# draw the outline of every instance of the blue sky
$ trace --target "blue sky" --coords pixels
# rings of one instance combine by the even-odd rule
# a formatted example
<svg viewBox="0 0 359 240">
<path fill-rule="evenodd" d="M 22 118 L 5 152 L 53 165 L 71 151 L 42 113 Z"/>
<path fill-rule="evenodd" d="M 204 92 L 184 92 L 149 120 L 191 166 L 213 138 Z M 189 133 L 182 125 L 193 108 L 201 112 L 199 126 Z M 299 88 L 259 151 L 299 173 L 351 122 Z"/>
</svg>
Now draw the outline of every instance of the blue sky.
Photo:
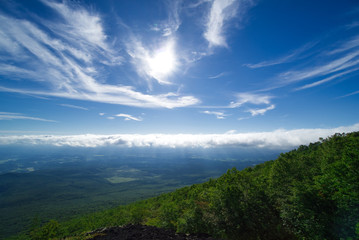
<svg viewBox="0 0 359 240">
<path fill-rule="evenodd" d="M 130 137 L 159 134 L 172 138 L 186 133 L 187 138 L 217 134 L 223 137 L 235 135 L 239 138 L 253 133 L 287 133 L 292 137 L 299 132 L 303 138 L 310 131 L 311 140 L 336 131 L 350 131 L 359 130 L 359 82 L 359 6 L 356 1 L 278 1 L 233 0 L 161 1 L 54 1 L 0 1 L 0 14 L 0 132 L 2 145 L 10 141 L 8 136 L 23 135 L 26 140 L 44 135 L 61 136 L 92 134 L 91 136 L 123 134 Z M 292 144 L 307 143 L 303 140 Z"/>
</svg>

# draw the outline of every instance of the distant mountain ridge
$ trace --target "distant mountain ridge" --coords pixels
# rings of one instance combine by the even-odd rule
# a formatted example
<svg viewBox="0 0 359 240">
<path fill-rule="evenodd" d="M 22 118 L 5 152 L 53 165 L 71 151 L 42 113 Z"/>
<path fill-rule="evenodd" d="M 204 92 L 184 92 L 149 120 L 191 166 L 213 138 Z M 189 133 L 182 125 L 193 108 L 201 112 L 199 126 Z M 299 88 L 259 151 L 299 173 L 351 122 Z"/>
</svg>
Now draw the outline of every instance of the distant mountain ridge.
<svg viewBox="0 0 359 240">
<path fill-rule="evenodd" d="M 182 188 L 170 193 L 146 200 L 85 216 L 63 223 L 59 223 L 53 220 L 41 226 L 34 226 L 28 233 L 21 236 L 31 239 L 60 239 L 70 236 L 66 239 L 85 239 L 84 232 L 108 226 L 116 226 L 128 224 L 142 224 L 171 229 L 184 233 L 206 233 L 216 238 L 231 239 L 359 239 L 359 132 L 344 134 L 336 134 L 331 137 L 296 149 L 280 155 L 276 160 L 267 162 L 239 171 L 233 168 L 217 179 L 213 179 L 204 183 Z"/>
</svg>

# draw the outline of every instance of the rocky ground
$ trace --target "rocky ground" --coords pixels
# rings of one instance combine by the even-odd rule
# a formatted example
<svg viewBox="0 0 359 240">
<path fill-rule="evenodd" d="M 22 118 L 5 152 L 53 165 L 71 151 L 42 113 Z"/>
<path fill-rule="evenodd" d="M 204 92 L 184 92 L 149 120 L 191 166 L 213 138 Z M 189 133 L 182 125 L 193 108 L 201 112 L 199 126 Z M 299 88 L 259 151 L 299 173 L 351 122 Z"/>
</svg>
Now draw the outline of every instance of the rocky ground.
<svg viewBox="0 0 359 240">
<path fill-rule="evenodd" d="M 128 225 L 120 227 L 113 227 L 101 229 L 88 233 L 89 236 L 92 236 L 91 240 L 216 240 L 206 234 L 188 234 L 176 233 L 175 231 L 167 229 L 163 229 L 151 226 L 139 225 Z"/>
</svg>

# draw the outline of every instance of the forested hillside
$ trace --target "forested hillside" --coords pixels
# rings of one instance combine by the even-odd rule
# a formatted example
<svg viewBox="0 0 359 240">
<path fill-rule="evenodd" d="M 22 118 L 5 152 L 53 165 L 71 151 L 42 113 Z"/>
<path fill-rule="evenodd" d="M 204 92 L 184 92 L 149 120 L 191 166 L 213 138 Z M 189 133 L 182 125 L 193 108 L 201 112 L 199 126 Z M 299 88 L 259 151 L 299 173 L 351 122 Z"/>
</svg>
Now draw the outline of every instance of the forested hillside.
<svg viewBox="0 0 359 240">
<path fill-rule="evenodd" d="M 232 169 L 217 179 L 179 189 L 174 192 L 132 204 L 93 214 L 62 223 L 53 220 L 40 226 L 35 222 L 27 234 L 20 236 L 36 239 L 62 238 L 66 236 L 76 236 L 72 239 L 82 238 L 84 232 L 107 226 L 115 226 L 130 223 L 137 223 L 175 229 L 179 232 L 198 233 L 207 233 L 215 237 L 227 239 L 359 239 L 359 132 L 345 134 L 337 134 L 327 139 L 321 139 L 317 142 L 280 155 L 278 159 L 240 171 Z"/>
</svg>

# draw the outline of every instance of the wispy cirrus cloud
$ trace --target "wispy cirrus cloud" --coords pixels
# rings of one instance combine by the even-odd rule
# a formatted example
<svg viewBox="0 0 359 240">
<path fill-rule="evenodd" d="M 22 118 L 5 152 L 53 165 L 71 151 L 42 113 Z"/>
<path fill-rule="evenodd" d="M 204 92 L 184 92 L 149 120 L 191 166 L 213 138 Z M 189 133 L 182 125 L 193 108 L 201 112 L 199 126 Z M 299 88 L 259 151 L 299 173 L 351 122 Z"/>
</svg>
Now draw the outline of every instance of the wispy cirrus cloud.
<svg viewBox="0 0 359 240">
<path fill-rule="evenodd" d="M 45 96 L 60 97 L 81 100 L 93 101 L 98 102 L 114 104 L 118 104 L 137 107 L 152 108 L 169 108 L 169 109 L 181 107 L 185 107 L 197 104 L 200 102 L 197 98 L 190 96 L 180 96 L 176 93 L 170 93 L 155 95 L 142 94 L 142 93 L 135 91 L 129 86 L 118 87 L 102 85 L 98 85 L 97 91 L 84 91 L 74 93 L 70 92 L 52 92 L 17 89 L 10 88 L 0 87 L 0 91 L 7 92 L 11 92 L 23 94 L 29 94 Z"/>
<path fill-rule="evenodd" d="M 232 147 L 288 149 L 318 141 L 319 137 L 327 137 L 337 133 L 350 132 L 359 130 L 359 124 L 353 124 L 355 125 L 330 128 L 296 129 L 290 130 L 280 129 L 269 132 L 260 132 L 238 133 L 232 132 L 221 134 L 145 134 L 147 135 L 135 134 L 105 135 L 94 135 L 90 134 L 80 135 L 68 135 L 64 136 L 54 135 L 20 135 L 0 136 L 0 145 L 11 145 L 15 144 L 32 145 L 44 145 L 82 147 L 90 147 L 90 148 L 111 146 L 128 148 L 135 147 L 154 147 L 177 148 L 205 148 Z"/>
<path fill-rule="evenodd" d="M 163 37 L 167 37 L 171 36 L 175 34 L 179 28 L 181 24 L 180 14 L 181 8 L 181 1 L 169 1 L 165 3 L 169 6 L 167 6 L 167 10 L 168 18 L 164 21 L 151 25 L 151 30 L 159 32 L 161 32 Z"/>
<path fill-rule="evenodd" d="M 73 39 L 80 40 L 79 44 L 89 45 L 108 50 L 109 48 L 106 39 L 107 37 L 102 26 L 100 16 L 94 13 L 91 13 L 85 9 L 80 7 L 74 8 L 75 6 L 70 7 L 64 3 L 60 3 L 53 1 L 43 1 L 42 2 L 56 11 L 60 15 L 62 16 L 65 21 L 64 23 L 56 24 L 49 24 L 50 27 L 55 26 L 57 27 L 61 35 L 66 39 L 70 38 L 71 43 Z"/>
<path fill-rule="evenodd" d="M 241 107 L 246 104 L 251 106 L 256 105 L 262 105 L 260 106 L 266 105 L 267 107 L 258 108 L 254 108 L 250 107 L 246 112 L 250 112 L 252 117 L 259 115 L 263 115 L 268 111 L 275 109 L 275 105 L 271 103 L 271 99 L 274 98 L 272 95 L 261 94 L 255 93 L 246 92 L 244 93 L 238 93 L 237 96 L 237 101 L 234 101 L 230 103 L 229 108 L 237 108 Z M 242 117 L 237 120 L 241 120 L 248 119 L 248 117 Z"/>
<path fill-rule="evenodd" d="M 229 72 L 222 72 L 216 75 L 210 76 L 207 78 L 212 79 L 217 79 L 225 76 L 229 74 Z"/>
<path fill-rule="evenodd" d="M 120 65 L 124 59 L 110 42 L 105 33 L 100 15 L 91 12 L 79 6 L 68 6 L 69 2 L 61 3 L 47 1 L 43 3 L 52 9 L 62 17 L 56 20 L 41 19 L 41 25 L 37 21 L 35 17 L 33 21 L 10 17 L 0 12 L 0 22 L 7 22 L 0 27 L 0 36 L 6 36 L 0 40 L 0 48 L 2 55 L 0 62 L 0 75 L 5 76 L 9 79 L 22 79 L 31 84 L 31 88 L 24 88 L 23 85 L 11 84 L 7 86 L 3 82 L 0 86 L 0 91 L 41 96 L 48 96 L 91 101 L 140 107 L 172 108 L 189 106 L 200 102 L 197 98 L 190 96 L 182 96 L 177 93 L 168 92 L 156 94 L 138 92 L 135 87 L 121 84 L 121 78 L 114 84 L 108 84 L 102 76 L 109 70 Z M 163 51 L 156 52 L 150 59 L 161 63 L 161 59 L 171 58 L 173 43 L 165 46 Z M 159 67 L 150 65 L 150 74 L 164 81 L 164 76 L 168 72 L 161 72 Z M 15 64 L 9 66 L 9 60 Z M 175 66 L 171 65 L 168 69 Z"/>
<path fill-rule="evenodd" d="M 293 61 L 294 67 L 287 71 L 279 73 L 275 78 L 279 80 L 272 82 L 270 87 L 264 90 L 280 88 L 286 86 L 300 83 L 305 81 L 310 83 L 295 88 L 294 91 L 297 91 L 311 88 L 339 79 L 343 79 L 350 74 L 358 72 L 359 58 L 359 35 L 354 35 L 356 36 L 335 43 L 330 46 L 323 46 L 317 42 L 311 44 L 307 44 L 302 48 L 282 58 L 263 62 L 256 64 L 246 64 L 245 66 L 252 68 L 257 68 L 275 65 Z M 304 60 L 301 58 L 306 58 L 304 62 L 299 60 Z M 318 47 L 313 50 L 314 46 Z M 311 56 L 311 59 L 306 57 Z"/>
<path fill-rule="evenodd" d="M 359 68 L 355 68 L 335 74 L 329 77 L 327 77 L 321 80 L 308 84 L 305 85 L 294 89 L 296 91 L 302 90 L 318 86 L 319 85 L 320 85 L 338 78 L 346 75 L 352 72 L 358 71 L 359 69 Z"/>
<path fill-rule="evenodd" d="M 350 68 L 359 64 L 359 60 L 358 58 L 359 54 L 359 50 L 356 50 L 345 55 L 320 65 L 300 70 L 288 71 L 279 75 L 283 79 L 282 81 L 287 83 L 291 83 L 300 81 L 316 77 L 324 76 L 329 74 L 334 73 Z"/>
<path fill-rule="evenodd" d="M 255 104 L 255 105 L 266 104 L 270 104 L 270 100 L 274 97 L 273 96 L 269 95 L 253 93 L 245 92 L 247 93 L 239 93 L 236 95 L 237 99 L 237 101 L 234 101 L 230 103 L 229 107 L 232 108 L 236 108 L 241 106 L 246 103 Z"/>
<path fill-rule="evenodd" d="M 129 114 L 125 114 L 122 113 L 114 115 L 117 117 L 121 117 L 125 119 L 124 120 L 128 121 L 132 120 L 137 121 L 141 121 L 144 119 L 137 117 L 135 117 Z"/>
<path fill-rule="evenodd" d="M 352 49 L 355 48 L 359 47 L 359 35 L 357 35 L 348 40 L 343 43 L 337 48 L 328 52 L 328 55 L 331 55 L 344 52 Z"/>
<path fill-rule="evenodd" d="M 343 98 L 355 95 L 359 94 L 359 90 L 357 91 L 355 91 L 345 95 L 338 97 L 339 98 Z"/>
<path fill-rule="evenodd" d="M 256 68 L 260 68 L 272 66 L 287 63 L 292 62 L 298 59 L 303 57 L 302 55 L 307 51 L 317 44 L 317 42 L 314 42 L 306 44 L 298 49 L 295 50 L 290 53 L 289 54 L 276 59 L 265 61 L 253 64 L 244 64 L 244 66 L 254 69 Z"/>
<path fill-rule="evenodd" d="M 61 106 L 71 108 L 83 110 L 88 110 L 88 108 L 83 107 L 75 105 L 69 104 L 58 104 Z"/>
<path fill-rule="evenodd" d="M 224 109 L 244 108 L 248 108 L 242 112 L 247 112 L 251 113 L 251 116 L 264 115 L 267 111 L 275 109 L 275 105 L 271 103 L 271 99 L 275 98 L 274 96 L 266 94 L 255 93 L 251 92 L 245 92 L 241 93 L 238 93 L 234 96 L 237 98 L 236 101 L 232 101 L 229 105 L 225 106 L 201 106 L 201 108 Z M 218 118 L 223 119 L 229 115 L 223 113 L 219 111 L 202 111 L 202 113 L 214 115 Z M 242 117 L 237 120 L 243 120 L 248 119 L 251 117 Z M 258 106 L 262 106 L 262 108 L 253 108 L 253 105 Z"/>
<path fill-rule="evenodd" d="M 225 119 L 228 115 L 223 112 L 214 111 L 210 111 L 206 110 L 208 111 L 204 111 L 200 112 L 202 113 L 210 115 L 215 115 L 217 119 Z"/>
<path fill-rule="evenodd" d="M 248 0 L 213 0 L 211 6 L 206 24 L 206 29 L 204 33 L 204 37 L 208 42 L 210 47 L 217 47 L 215 46 L 227 47 L 227 45 L 225 33 L 226 23 L 235 17 L 241 19 L 249 7 L 251 7 L 254 3 L 254 1 Z"/>
<path fill-rule="evenodd" d="M 57 121 L 42 118 L 27 116 L 23 114 L 19 113 L 5 112 L 0 112 L 0 120 L 31 120 L 38 121 L 51 122 L 55 122 Z"/>
<path fill-rule="evenodd" d="M 268 111 L 271 110 L 275 109 L 275 105 L 273 104 L 265 108 L 257 109 L 259 108 L 253 109 L 249 109 L 248 112 L 250 112 L 252 116 L 263 115 Z"/>
</svg>

